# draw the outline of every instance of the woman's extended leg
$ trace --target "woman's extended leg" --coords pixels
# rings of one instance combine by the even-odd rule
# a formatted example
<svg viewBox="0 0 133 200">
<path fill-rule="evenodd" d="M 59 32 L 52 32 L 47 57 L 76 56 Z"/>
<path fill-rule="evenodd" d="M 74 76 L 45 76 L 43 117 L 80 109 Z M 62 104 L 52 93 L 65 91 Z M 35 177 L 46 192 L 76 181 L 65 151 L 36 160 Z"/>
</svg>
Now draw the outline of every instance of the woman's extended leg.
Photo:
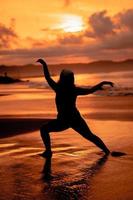
<svg viewBox="0 0 133 200">
<path fill-rule="evenodd" d="M 76 117 L 78 118 L 74 118 L 76 119 L 72 121 L 71 127 L 81 135 L 88 140 L 92 142 L 97 146 L 103 150 L 106 154 L 109 154 L 110 152 L 109 150 L 100 138 L 92 133 L 89 128 L 85 121 L 84 120 L 81 116 Z"/>
<path fill-rule="evenodd" d="M 67 125 L 63 122 L 57 119 L 53 119 L 55 120 L 52 120 L 42 126 L 40 130 L 42 139 L 46 149 L 45 154 L 47 154 L 43 156 L 45 156 L 49 154 L 50 155 L 52 155 L 51 148 L 51 144 L 50 137 L 49 133 L 52 132 L 57 132 L 62 131 L 68 128 L 68 125 Z"/>
</svg>

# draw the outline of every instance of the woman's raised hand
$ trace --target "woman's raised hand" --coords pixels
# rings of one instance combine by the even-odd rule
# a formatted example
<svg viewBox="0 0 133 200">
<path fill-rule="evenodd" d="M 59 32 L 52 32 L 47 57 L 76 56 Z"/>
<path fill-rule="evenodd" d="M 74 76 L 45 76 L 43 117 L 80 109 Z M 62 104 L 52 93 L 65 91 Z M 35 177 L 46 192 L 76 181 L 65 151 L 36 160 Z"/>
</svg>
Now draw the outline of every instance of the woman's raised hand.
<svg viewBox="0 0 133 200">
<path fill-rule="evenodd" d="M 114 85 L 114 83 L 109 81 L 104 81 L 102 82 L 102 86 L 105 85 L 110 85 L 112 88 Z"/>
<path fill-rule="evenodd" d="M 46 64 L 44 60 L 43 59 L 39 59 L 35 62 L 38 62 L 42 64 Z"/>
</svg>

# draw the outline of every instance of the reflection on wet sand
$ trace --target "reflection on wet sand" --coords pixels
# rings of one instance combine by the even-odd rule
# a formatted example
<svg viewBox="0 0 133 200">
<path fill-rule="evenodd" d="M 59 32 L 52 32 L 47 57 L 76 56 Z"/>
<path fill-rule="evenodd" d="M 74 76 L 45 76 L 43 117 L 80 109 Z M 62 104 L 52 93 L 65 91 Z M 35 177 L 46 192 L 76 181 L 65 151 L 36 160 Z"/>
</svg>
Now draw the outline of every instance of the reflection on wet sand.
<svg viewBox="0 0 133 200">
<path fill-rule="evenodd" d="M 42 179 L 44 183 L 47 183 L 47 187 L 45 184 L 44 191 L 44 192 L 49 191 L 49 198 L 52 199 L 73 199 L 77 199 L 82 198 L 80 199 L 85 199 L 89 197 L 88 194 L 90 185 L 91 177 L 98 173 L 99 171 L 105 163 L 107 161 L 108 157 L 107 155 L 104 155 L 93 164 L 90 166 L 86 167 L 82 169 L 81 176 L 76 179 L 72 179 L 67 182 L 65 181 L 63 181 L 65 174 L 59 175 L 59 178 L 57 173 L 56 177 L 55 178 L 52 174 L 52 160 L 50 157 L 46 158 L 42 172 Z"/>
</svg>

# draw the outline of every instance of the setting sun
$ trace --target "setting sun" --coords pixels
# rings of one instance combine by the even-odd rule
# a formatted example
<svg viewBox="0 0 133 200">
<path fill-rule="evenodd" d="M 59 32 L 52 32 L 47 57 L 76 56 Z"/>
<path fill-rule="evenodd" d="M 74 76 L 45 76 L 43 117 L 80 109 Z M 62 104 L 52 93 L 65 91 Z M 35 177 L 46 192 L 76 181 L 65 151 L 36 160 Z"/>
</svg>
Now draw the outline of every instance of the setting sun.
<svg viewBox="0 0 133 200">
<path fill-rule="evenodd" d="M 72 15 L 64 15 L 61 24 L 60 28 L 61 27 L 64 31 L 65 32 L 77 32 L 82 31 L 84 27 L 82 18 L 80 16 Z"/>
</svg>

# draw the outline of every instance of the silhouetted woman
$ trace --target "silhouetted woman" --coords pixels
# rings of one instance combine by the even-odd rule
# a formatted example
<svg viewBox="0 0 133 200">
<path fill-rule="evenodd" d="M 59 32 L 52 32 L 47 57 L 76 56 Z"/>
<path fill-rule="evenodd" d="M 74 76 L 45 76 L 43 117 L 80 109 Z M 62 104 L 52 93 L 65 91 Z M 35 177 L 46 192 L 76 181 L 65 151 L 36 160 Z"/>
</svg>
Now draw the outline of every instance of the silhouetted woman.
<svg viewBox="0 0 133 200">
<path fill-rule="evenodd" d="M 46 124 L 41 127 L 41 136 L 43 141 L 46 148 L 42 155 L 43 156 L 45 157 L 52 156 L 50 137 L 49 133 L 51 132 L 55 132 L 62 131 L 68 128 L 72 128 L 85 138 L 90 141 L 94 143 L 97 147 L 101 148 L 105 153 L 107 156 L 110 152 L 109 150 L 106 146 L 101 139 L 92 133 L 76 107 L 76 100 L 77 96 L 82 95 L 87 95 L 92 93 L 98 90 L 101 90 L 103 85 L 107 84 L 111 86 L 113 86 L 113 82 L 104 81 L 96 85 L 91 88 L 86 88 L 76 87 L 74 83 L 74 75 L 72 71 L 66 70 L 62 70 L 60 76 L 59 81 L 56 83 L 51 77 L 49 73 L 47 65 L 45 61 L 41 59 L 40 58 L 37 62 L 41 63 L 43 67 L 44 75 L 50 87 L 55 91 L 56 95 L 56 100 L 55 98 L 58 113 L 57 118 L 52 120 Z"/>
</svg>

